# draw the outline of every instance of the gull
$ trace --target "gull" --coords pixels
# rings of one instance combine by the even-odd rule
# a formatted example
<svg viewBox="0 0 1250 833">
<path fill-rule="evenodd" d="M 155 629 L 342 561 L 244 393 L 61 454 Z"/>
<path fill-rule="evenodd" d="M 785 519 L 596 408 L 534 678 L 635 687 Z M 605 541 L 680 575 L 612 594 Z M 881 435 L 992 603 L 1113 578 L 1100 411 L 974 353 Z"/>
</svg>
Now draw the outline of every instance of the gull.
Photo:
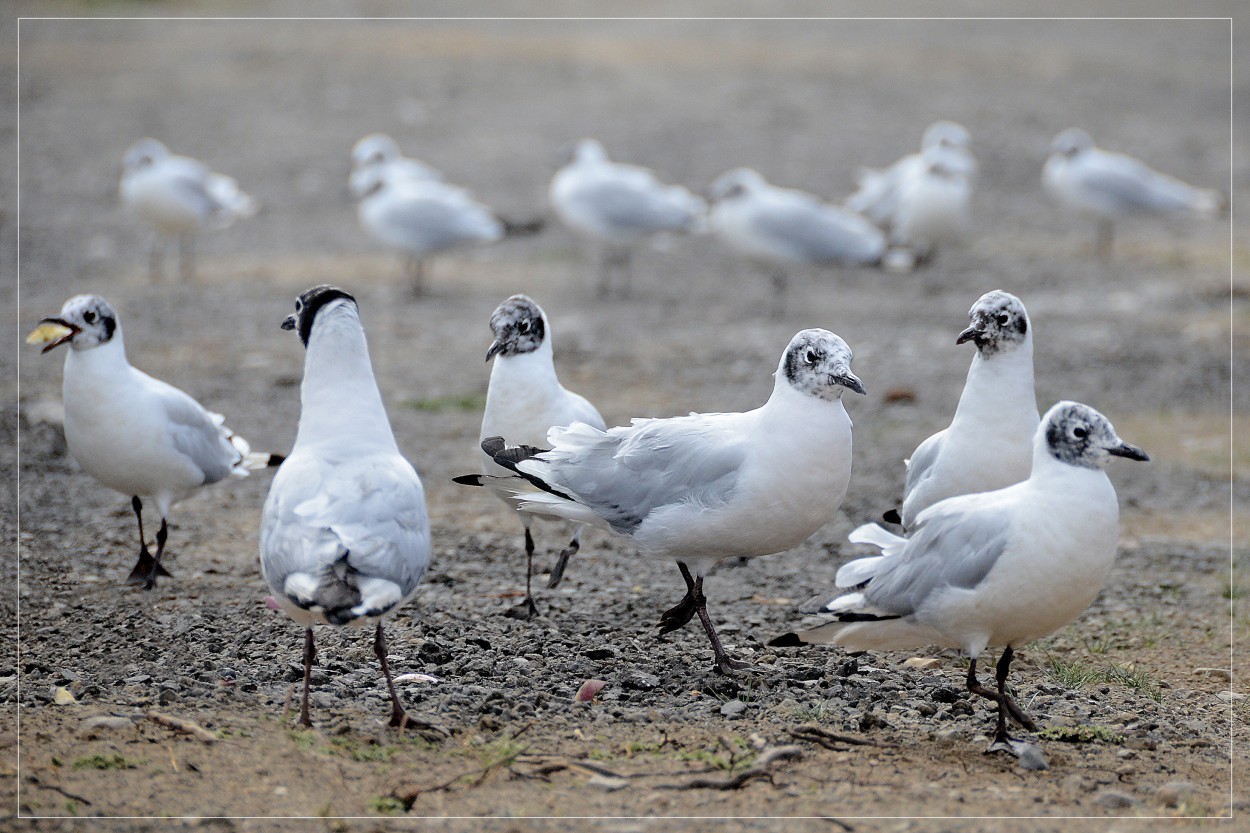
<svg viewBox="0 0 1250 833">
<path fill-rule="evenodd" d="M 1025 479 L 1031 470 L 1033 456 L 1032 441 L 1038 422 L 1033 365 L 1033 334 L 1027 311 L 1018 297 L 996 289 L 981 296 L 969 310 L 969 326 L 957 335 L 956 345 L 971 341 L 977 347 L 951 425 L 925 439 L 906 462 L 907 468 L 902 511 L 886 513 L 886 520 L 910 528 L 921 511 L 947 497 L 1001 488 Z M 852 542 L 875 543 L 870 540 L 856 540 L 880 529 L 871 523 L 852 532 Z"/>
<path fill-rule="evenodd" d="M 445 180 L 442 173 L 420 161 L 403 155 L 394 139 L 384 133 L 372 133 L 361 138 L 354 145 L 351 151 L 352 168 L 349 180 L 349 187 L 352 197 L 359 199 L 372 185 L 375 177 L 379 172 L 383 178 L 440 181 Z"/>
<path fill-rule="evenodd" d="M 105 486 L 128 495 L 139 526 L 140 553 L 127 581 L 152 590 L 158 575 L 170 575 L 161 563 L 168 534 L 167 516 L 173 504 L 228 476 L 245 477 L 250 471 L 281 464 L 281 455 L 251 452 L 248 443 L 225 426 L 223 416 L 208 411 L 186 393 L 131 366 L 127 360 L 120 319 L 108 301 L 96 295 L 78 295 L 65 302 L 58 316 L 44 318 L 26 340 L 48 352 L 63 344 L 70 345 L 63 372 L 64 430 L 68 449 L 81 468 Z M 143 497 L 154 502 L 161 519 L 155 557 L 149 553 L 143 529 Z"/>
<path fill-rule="evenodd" d="M 292 452 L 275 476 L 263 509 L 260 534 L 261 571 L 279 606 L 305 630 L 304 681 L 300 723 L 309 727 L 309 683 L 315 654 L 313 624 L 375 626 L 373 647 L 386 681 L 391 703 L 390 726 L 411 724 L 397 696 L 388 663 L 382 619 L 413 596 L 430 558 L 430 532 L 421 480 L 397 447 L 372 370 L 355 298 L 332 286 L 316 286 L 297 297 L 295 313 L 284 320 L 281 328 L 296 331 L 306 349 L 298 432 Z"/>
<path fill-rule="evenodd" d="M 968 177 L 947 161 L 946 154 L 922 153 L 923 164 L 903 177 L 898 187 L 898 201 L 889 226 L 890 253 L 883 259 L 883 266 L 896 271 L 911 271 L 916 265 L 930 261 L 940 246 L 959 243 L 964 239 L 971 222 L 971 203 L 972 185 Z"/>
<path fill-rule="evenodd" d="M 548 318 L 540 306 L 526 295 L 518 294 L 508 298 L 495 309 L 489 321 L 494 338 L 487 352 L 486 361 L 494 359 L 480 434 L 480 440 L 502 435 L 515 443 L 536 446 L 544 442 L 550 429 L 580 422 L 602 431 L 606 427 L 603 418 L 587 399 L 561 386 L 554 367 L 552 333 Z M 530 585 L 535 544 L 531 532 L 533 513 L 522 511 L 517 513 L 524 527 L 527 562 L 526 600 L 512 610 L 517 618 L 527 618 L 537 612 Z M 572 541 L 560 554 L 549 581 L 549 589 L 558 586 L 569 558 L 580 549 L 580 536 L 585 524 L 573 524 Z M 508 472 L 483 451 L 483 474 L 504 475 Z M 506 490 L 494 489 L 510 507 L 515 507 Z"/>
<path fill-rule="evenodd" d="M 847 209 L 864 215 L 883 228 L 894 226 L 903 185 L 930 164 L 938 162 L 953 175 L 962 176 L 969 184 L 975 178 L 978 165 L 969 147 L 970 135 L 964 126 L 950 120 L 940 120 L 927 127 L 922 138 L 921 151 L 903 157 L 885 169 L 877 170 L 866 168 L 860 168 L 858 188 L 844 203 Z"/>
<path fill-rule="evenodd" d="M 845 389 L 864 394 L 863 383 L 850 371 L 852 352 L 844 340 L 825 329 L 807 329 L 795 334 L 779 361 L 772 394 L 762 407 L 743 413 L 692 414 L 668 419 L 633 419 L 631 426 L 604 431 L 581 422 L 548 432 L 549 450 L 505 444 L 505 438 L 487 438 L 481 448 L 501 466 L 516 473 L 513 477 L 478 479 L 513 493 L 519 509 L 592 524 L 631 539 L 644 558 L 675 559 L 688 590 L 680 602 L 661 615 L 661 634 L 679 629 L 697 614 L 711 644 L 717 667 L 725 674 L 751 666 L 728 655 L 707 612 L 703 584 L 706 572 L 723 558 L 763 556 L 793 548 L 831 519 L 845 495 L 851 468 L 851 422 L 841 401 Z"/>
<path fill-rule="evenodd" d="M 915 527 L 888 558 L 875 558 L 867 586 L 804 611 L 831 616 L 833 621 L 771 640 L 770 646 L 791 646 L 812 643 L 834 643 L 852 650 L 891 650 L 933 645 L 959 649 L 970 661 L 966 681 L 968 692 L 997 702 L 998 718 L 991 751 L 1022 752 L 1022 745 L 1007 734 L 1007 716 L 1031 732 L 1037 727 L 1004 689 L 1015 648 L 1052 634 L 1076 619 L 1097 597 L 1113 564 L 1118 540 L 1118 504 L 1115 490 L 1103 469 L 1111 455 L 1142 461 L 1150 459 L 1143 451 L 1122 441 L 1104 415 L 1086 405 L 1062 400 L 1047 412 L 1034 435 L 1032 472 L 1026 480 L 1003 489 L 949 498 L 921 513 Z M 996 668 L 997 691 L 982 686 L 975 675 L 979 656 L 990 645 L 1004 648 Z"/>
<path fill-rule="evenodd" d="M 504 237 L 505 225 L 488 207 L 475 200 L 466 189 L 438 181 L 386 176 L 386 170 L 374 167 L 362 180 L 357 212 L 361 228 L 379 242 L 405 254 L 405 271 L 415 295 L 424 294 L 424 261 L 429 255 L 457 247 L 496 242 Z"/>
<path fill-rule="evenodd" d="M 717 238 L 739 253 L 771 266 L 774 291 L 774 318 L 781 313 L 786 285 L 786 267 L 796 264 L 838 264 L 871 265 L 879 262 L 886 248 L 885 236 L 870 220 L 858 214 L 825 202 L 814 195 L 799 190 L 771 185 L 757 172 L 748 168 L 737 168 L 720 176 L 710 187 L 712 205 L 707 225 Z"/>
<path fill-rule="evenodd" d="M 593 139 L 583 139 L 576 144 L 571 160 L 555 173 L 549 187 L 549 199 L 555 212 L 562 222 L 575 232 L 597 242 L 602 247 L 598 288 L 599 297 L 606 297 L 611 293 L 610 270 L 616 266 L 622 273 L 621 295 L 627 294 L 631 246 L 660 232 L 688 232 L 697 229 L 706 211 L 706 202 L 681 186 L 664 184 L 650 169 L 611 161 L 602 144 Z"/>
<path fill-rule="evenodd" d="M 205 164 L 193 158 L 171 154 L 167 147 L 156 139 L 144 138 L 132 145 L 124 156 L 120 190 L 121 201 L 128 210 L 154 227 L 157 233 L 150 258 L 150 271 L 153 278 L 159 277 L 166 239 L 177 239 L 181 275 L 186 280 L 194 276 L 194 237 L 200 231 L 225 229 L 236 220 L 253 216 L 258 209 L 257 201 L 240 190 L 234 178 L 213 171 Z"/>
<path fill-rule="evenodd" d="M 1111 256 L 1115 221 L 1126 216 L 1142 215 L 1217 217 L 1226 205 L 1223 196 L 1214 190 L 1196 188 L 1147 166 L 1144 162 L 1124 154 L 1099 149 L 1087 132 L 1078 128 L 1070 128 L 1057 135 L 1052 143 L 1052 151 L 1043 168 L 1043 183 L 1046 190 L 1062 207 L 1098 221 L 1096 251 L 1103 257 Z"/>
</svg>

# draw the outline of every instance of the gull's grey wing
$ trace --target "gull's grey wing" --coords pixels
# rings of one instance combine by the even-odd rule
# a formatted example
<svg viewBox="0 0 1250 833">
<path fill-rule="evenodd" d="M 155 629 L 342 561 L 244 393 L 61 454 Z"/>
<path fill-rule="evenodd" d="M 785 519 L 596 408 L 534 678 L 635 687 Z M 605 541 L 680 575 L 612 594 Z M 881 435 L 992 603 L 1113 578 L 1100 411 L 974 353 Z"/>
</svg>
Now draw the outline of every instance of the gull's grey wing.
<svg viewBox="0 0 1250 833">
<path fill-rule="evenodd" d="M 175 450 L 183 456 L 203 474 L 203 484 L 213 483 L 228 477 L 241 458 L 240 453 L 229 441 L 220 416 L 210 413 L 186 393 L 162 381 L 136 371 L 144 382 L 156 395 L 168 423 L 168 437 Z"/>
<path fill-rule="evenodd" d="M 1080 170 L 1080 181 L 1083 186 L 1098 193 L 1115 204 L 1119 210 L 1130 212 L 1168 212 L 1185 211 L 1190 207 L 1194 189 L 1182 182 L 1152 169 L 1143 162 L 1121 154 L 1102 152 L 1088 161 Z"/>
<path fill-rule="evenodd" d="M 724 415 L 691 415 L 687 417 L 661 420 L 634 420 L 633 425 L 604 432 L 581 423 L 550 435 L 557 440 L 554 448 L 520 467 L 546 480 L 550 485 L 573 494 L 614 529 L 628 536 L 657 508 L 683 502 L 712 506 L 725 502 L 735 487 L 738 472 L 746 457 L 746 445 L 741 436 L 725 423 Z"/>
<path fill-rule="evenodd" d="M 903 550 L 897 555 L 882 560 L 864 594 L 865 601 L 875 609 L 893 615 L 904 616 L 917 612 L 933 592 L 949 588 L 972 589 L 983 580 L 1006 549 L 1009 540 L 1010 518 L 1005 508 L 1008 504 L 998 492 L 959 496 L 936 504 L 920 514 Z"/>
<path fill-rule="evenodd" d="M 824 204 L 814 199 L 800 199 L 796 198 L 778 202 L 754 215 L 753 222 L 763 235 L 785 242 L 795 258 L 814 263 L 826 262 L 869 263 L 880 258 L 885 246 L 883 233 L 867 219 L 834 206 Z"/>
<path fill-rule="evenodd" d="M 927 477 L 940 453 L 946 429 L 942 429 L 929 437 L 919 445 L 908 460 L 904 491 L 904 499 L 913 491 L 915 487 Z"/>
<path fill-rule="evenodd" d="M 405 599 L 416 587 L 429 559 L 429 527 L 421 481 L 405 459 L 385 452 L 331 465 L 306 454 L 294 454 L 283 463 L 274 479 L 265 506 L 260 534 L 263 572 L 271 587 L 281 593 L 290 574 L 303 573 L 316 578 L 345 558 L 348 567 L 365 579 L 382 579 L 396 585 Z"/>
</svg>

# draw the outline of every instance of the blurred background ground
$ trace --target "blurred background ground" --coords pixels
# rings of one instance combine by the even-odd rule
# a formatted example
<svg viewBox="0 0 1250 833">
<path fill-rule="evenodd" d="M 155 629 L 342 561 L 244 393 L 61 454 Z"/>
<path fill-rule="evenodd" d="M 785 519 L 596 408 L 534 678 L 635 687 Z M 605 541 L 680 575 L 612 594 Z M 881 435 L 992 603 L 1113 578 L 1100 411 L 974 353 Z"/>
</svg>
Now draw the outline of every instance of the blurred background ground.
<svg viewBox="0 0 1250 833">
<path fill-rule="evenodd" d="M 0 353 L 5 399 L 5 528 L 14 538 L 21 508 L 21 590 L 0 601 L 10 635 L 21 598 L 21 648 L 0 686 L 6 709 L 22 704 L 22 733 L 3 736 L 24 815 L 460 815 L 1217 816 L 1247 809 L 1229 789 L 1229 766 L 1245 767 L 1245 684 L 1231 679 L 1229 640 L 1250 634 L 1244 573 L 1248 531 L 1229 517 L 1247 503 L 1245 434 L 1245 378 L 1247 249 L 1227 223 L 1125 223 L 1112 262 L 1092 257 L 1093 230 L 1048 204 L 1038 182 L 1051 137 L 1070 125 L 1193 183 L 1245 195 L 1246 137 L 1230 131 L 1229 94 L 1244 111 L 1245 72 L 1231 76 L 1228 20 L 626 20 L 122 20 L 126 16 L 299 16 L 304 3 L 27 3 L 19 12 L 84 17 L 21 22 L 20 80 L 13 52 L 3 59 L 5 112 L 20 112 L 20 164 L 1 168 L 0 254 L 17 280 L 0 285 L 0 319 L 15 348 Z M 302 351 L 277 325 L 300 289 L 335 282 L 357 295 L 398 442 L 425 479 L 436 549 L 427 585 L 389 628 L 398 671 L 433 673 L 441 683 L 404 689 L 413 712 L 453 733 L 441 745 L 394 738 L 377 726 L 385 707 L 372 657 L 359 634 L 322 636 L 314 733 L 290 732 L 281 712 L 299 650 L 298 628 L 263 608 L 255 540 L 267 475 L 214 488 L 174 508 L 170 547 L 176 578 L 148 597 L 119 584 L 133 554 L 128 502 L 79 473 L 46 415 L 59 399 L 61 357 L 18 350 L 20 336 L 76 292 L 103 293 L 120 310 L 131 362 L 218 409 L 256 448 L 286 450 L 295 436 Z M 1070 397 L 1099 407 L 1153 463 L 1111 467 L 1124 510 L 1122 557 L 1102 598 L 1080 622 L 1024 656 L 1015 683 L 1046 725 L 1097 724 L 1120 739 L 1078 746 L 1048 742 L 1052 771 L 1027 774 L 980 752 L 989 712 L 933 700 L 962 679 L 952 657 L 936 672 L 901 671 L 902 656 L 865 657 L 851 674 L 840 651 L 769 652 L 762 643 L 796 621 L 792 605 L 825 588 L 852 551 L 844 534 L 898 500 L 904 455 L 950 419 L 971 352 L 952 344 L 974 299 L 994 287 L 1019 294 L 1034 320 L 1039 405 Z M 521 580 L 518 526 L 494 499 L 451 485 L 450 476 L 474 470 L 490 310 L 517 290 L 536 297 L 552 317 L 560 375 L 609 419 L 750 408 L 766 398 L 778 354 L 796 329 L 823 325 L 848 339 L 870 396 L 849 402 L 857 442 L 851 489 L 838 517 L 798 550 L 712 573 L 708 608 L 733 642 L 779 670 L 758 680 L 730 681 L 708 672 L 702 636 L 690 629 L 659 641 L 651 626 L 682 586 L 672 564 L 639 563 L 621 542 L 592 534 L 558 593 L 539 593 L 544 619 L 523 625 L 502 616 Z M 552 219 L 542 235 L 431 261 L 431 298 L 408 301 L 395 259 L 361 232 L 346 192 L 347 152 L 357 137 L 379 129 L 510 217 L 546 214 L 545 187 L 567 142 L 594 135 L 613 155 L 696 189 L 738 164 L 840 202 L 860 165 L 881 166 L 916 148 L 925 125 L 941 117 L 967 125 L 980 163 L 973 239 L 912 276 L 852 268 L 799 274 L 782 321 L 767 320 L 768 281 L 707 238 L 680 239 L 638 253 L 633 298 L 604 304 L 593 297 L 591 252 Z M 149 281 L 146 231 L 122 212 L 115 196 L 122 152 L 145 134 L 232 175 L 264 205 L 259 216 L 199 241 L 199 279 Z M 703 768 L 728 776 L 750 764 L 752 743 L 794 743 L 789 729 L 809 722 L 880 743 L 839 753 L 806 744 L 803 758 L 737 791 L 664 789 Z M 203 747 L 150 724 L 92 734 L 83 719 L 157 707 L 207 726 L 223 740 Z M 572 709 L 571 691 L 592 675 L 610 682 L 596 707 Z M 1101 4 L 1109 16 L 1170 13 L 1168 4 Z M 345 16 L 395 13 L 390 3 L 355 3 L 324 9 Z M 629 784 L 604 783 L 575 762 L 598 764 Z M 58 685 L 77 694 L 74 707 L 48 702 Z M 904 822 L 852 821 L 856 829 L 903 829 Z M 1228 18 L 1235 4 L 1209 4 L 1193 11 Z M 928 6 L 894 4 L 886 13 L 925 14 Z M 725 14 L 720 5 L 700 4 L 683 14 Z M 273 829 L 273 821 L 233 821 L 241 829 Z M 793 14 L 840 14 L 809 3 Z M 1162 787 L 1190 784 L 1175 802 Z M 629 14 L 671 13 L 644 3 Z"/>
</svg>

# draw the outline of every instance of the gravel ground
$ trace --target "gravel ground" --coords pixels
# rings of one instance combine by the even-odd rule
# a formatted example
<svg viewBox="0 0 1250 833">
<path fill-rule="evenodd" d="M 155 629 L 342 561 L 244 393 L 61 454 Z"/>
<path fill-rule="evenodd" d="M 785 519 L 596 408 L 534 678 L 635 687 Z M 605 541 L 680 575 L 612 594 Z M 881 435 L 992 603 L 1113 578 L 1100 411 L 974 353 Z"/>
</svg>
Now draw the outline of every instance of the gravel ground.
<svg viewBox="0 0 1250 833">
<path fill-rule="evenodd" d="M 255 540 L 268 474 L 219 485 L 175 507 L 168 551 L 172 578 L 147 595 L 121 584 L 134 556 L 129 501 L 91 481 L 67 455 L 57 419 L 61 356 L 3 352 L 4 528 L 21 541 L 21 562 L 5 561 L 7 634 L 20 607 L 20 650 L 0 680 L 0 703 L 21 729 L 0 735 L 21 816 L 233 816 L 211 824 L 238 830 L 302 829 L 310 824 L 245 816 L 645 816 L 653 822 L 605 822 L 608 830 L 666 829 L 663 817 L 792 817 L 785 829 L 953 829 L 905 817 L 966 817 L 959 829 L 1000 830 L 1006 815 L 1022 830 L 1072 829 L 1061 817 L 1107 818 L 1245 816 L 1244 787 L 1230 791 L 1230 768 L 1247 765 L 1245 685 L 1230 678 L 1230 640 L 1250 635 L 1244 574 L 1230 575 L 1229 505 L 1245 506 L 1250 457 L 1229 449 L 1229 414 L 1246 429 L 1246 386 L 1229 391 L 1230 359 L 1248 348 L 1244 274 L 1229 293 L 1229 223 L 1126 223 L 1110 263 L 1092 258 L 1093 231 L 1045 202 L 1038 179 L 1050 137 L 1074 124 L 1193 183 L 1245 192 L 1245 137 L 1229 148 L 1229 25 L 1223 21 L 407 21 L 24 21 L 20 77 L 21 127 L 21 285 L 0 311 L 16 336 L 77 292 L 100 292 L 119 308 L 131 361 L 217 410 L 258 449 L 286 451 L 295 435 L 302 350 L 278 325 L 298 290 L 329 281 L 356 293 L 399 444 L 426 481 L 435 553 L 421 592 L 387 626 L 393 669 L 438 678 L 401 686 L 409 711 L 443 731 L 399 735 L 385 728 L 386 698 L 367 633 L 320 631 L 312 732 L 294 730 L 291 694 L 300 669 L 300 629 L 265 606 Z M 899 500 L 905 455 L 952 414 L 972 350 L 952 344 L 974 299 L 993 287 L 1018 293 L 1034 321 L 1039 405 L 1070 397 L 1099 407 L 1153 462 L 1111 466 L 1123 509 L 1121 554 L 1104 594 L 1074 626 L 1020 653 L 1012 678 L 1021 702 L 1047 730 L 1048 771 L 1026 772 L 1004 757 L 982 755 L 994 716 L 963 691 L 961 660 L 929 650 L 933 668 L 904 667 L 909 655 L 766 648 L 767 640 L 799 622 L 794 605 L 831 586 L 836 567 L 858 552 L 844 535 Z M 536 297 L 552 317 L 559 372 L 609 419 L 751 408 L 767 396 L 776 359 L 795 330 L 822 325 L 847 338 L 870 396 L 849 401 L 857 445 L 850 491 L 836 518 L 795 551 L 717 568 L 707 582 L 709 609 L 729 644 L 767 669 L 732 679 L 713 672 L 705 637 L 695 627 L 657 638 L 653 624 L 683 589 L 673 564 L 641 562 L 623 541 L 590 532 L 558 591 L 539 590 L 540 619 L 522 623 L 504 615 L 523 586 L 520 527 L 494 498 L 449 482 L 474 468 L 490 310 L 517 290 Z M 968 125 L 980 163 L 974 238 L 910 277 L 857 268 L 796 274 L 784 319 L 768 320 L 768 280 L 703 237 L 638 251 L 633 297 L 604 305 L 592 298 L 593 253 L 553 222 L 542 234 L 433 261 L 428 299 L 407 300 L 394 256 L 378 251 L 357 227 L 345 187 L 348 147 L 363 133 L 380 129 L 509 216 L 538 217 L 560 145 L 588 134 L 614 154 L 695 188 L 740 163 L 837 200 L 851 190 L 857 165 L 883 165 L 914 148 L 925 125 L 942 116 Z M 148 280 L 145 235 L 116 205 L 116 179 L 125 147 L 147 134 L 236 176 L 265 206 L 258 217 L 200 241 L 200 275 L 193 283 Z M 150 13 L 146 5 L 53 4 L 66 14 Z M 563 533 L 539 526 L 540 564 L 550 566 Z M 238 3 L 239 14 L 299 14 L 290 4 Z M 317 828 L 380 830 L 381 820 L 316 821 Z M 12 214 L 0 216 L 6 263 L 16 263 Z M 593 704 L 572 702 L 584 679 L 607 681 Z M 1234 534 L 1233 563 L 1244 569 L 1250 549 L 1244 524 Z M 71 830 L 71 821 L 19 820 L 22 829 Z M 742 829 L 781 829 L 782 821 L 742 820 Z M 206 734 L 179 732 L 165 717 L 192 723 Z"/>
</svg>

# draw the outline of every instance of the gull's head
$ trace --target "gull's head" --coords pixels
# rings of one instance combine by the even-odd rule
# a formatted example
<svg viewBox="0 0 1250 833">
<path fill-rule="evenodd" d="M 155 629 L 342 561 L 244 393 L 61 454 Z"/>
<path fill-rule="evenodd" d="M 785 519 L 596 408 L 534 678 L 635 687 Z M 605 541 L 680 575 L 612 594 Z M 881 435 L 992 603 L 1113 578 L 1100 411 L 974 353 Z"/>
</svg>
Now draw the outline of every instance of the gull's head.
<svg viewBox="0 0 1250 833">
<path fill-rule="evenodd" d="M 942 148 L 966 150 L 970 144 L 970 135 L 968 130 L 961 124 L 948 120 L 940 120 L 927 127 L 923 135 L 921 146 L 923 150 L 938 147 Z"/>
<path fill-rule="evenodd" d="M 285 330 L 296 330 L 304 346 L 308 346 L 313 327 L 317 320 L 319 314 L 347 303 L 356 308 L 357 303 L 355 298 L 344 290 L 328 285 L 321 285 L 309 289 L 300 294 L 295 301 L 295 312 L 284 319 L 280 327 Z"/>
<path fill-rule="evenodd" d="M 1139 461 L 1148 461 L 1149 457 L 1144 451 L 1121 440 L 1109 420 L 1096 410 L 1086 405 L 1070 401 L 1062 401 L 1052 406 L 1043 418 L 1039 429 L 1050 455 L 1061 462 L 1084 468 L 1102 468 L 1112 455 Z"/>
<path fill-rule="evenodd" d="M 602 143 L 592 138 L 583 138 L 574 145 L 571 157 L 571 161 L 578 163 L 593 163 L 604 162 L 608 160 L 606 150 Z"/>
<path fill-rule="evenodd" d="M 766 181 L 757 171 L 744 167 L 728 171 L 717 178 L 709 187 L 707 193 L 708 199 L 713 202 L 720 202 L 739 198 L 755 192 L 766 186 Z"/>
<path fill-rule="evenodd" d="M 126 152 L 123 159 L 123 171 L 130 172 L 140 170 L 169 157 L 170 153 L 164 144 L 154 138 L 144 138 L 134 143 Z"/>
<path fill-rule="evenodd" d="M 89 350 L 109 342 L 118 330 L 118 320 L 115 311 L 102 297 L 91 295 L 79 295 L 68 300 L 63 306 L 59 315 L 42 319 L 39 326 L 27 337 L 27 344 L 41 345 L 44 353 L 68 343 L 75 350 Z"/>
<path fill-rule="evenodd" d="M 1058 134 L 1053 140 L 1051 146 L 1052 153 L 1070 158 L 1084 151 L 1094 147 L 1094 142 L 1089 133 L 1079 128 L 1070 128 Z"/>
<path fill-rule="evenodd" d="M 982 295 L 969 311 L 970 325 L 957 336 L 956 344 L 973 341 L 981 355 L 988 357 L 996 354 L 1014 349 L 1027 341 L 1030 336 L 1030 325 L 1024 305 L 1015 295 L 999 290 L 995 290 Z"/>
<path fill-rule="evenodd" d="M 358 140 L 354 145 L 351 151 L 352 169 L 363 168 L 390 161 L 400 157 L 401 153 L 397 144 L 390 136 L 382 133 L 372 133 Z"/>
<path fill-rule="evenodd" d="M 544 343 L 547 328 L 544 311 L 533 300 L 521 293 L 508 298 L 497 307 L 490 318 L 490 325 L 493 335 L 493 341 L 486 355 L 487 363 L 498 354 L 506 357 L 533 352 Z"/>
<path fill-rule="evenodd" d="M 850 369 L 853 354 L 846 342 L 834 333 L 823 329 L 808 329 L 799 332 L 793 337 L 782 358 L 779 370 L 791 387 L 804 394 L 831 401 L 840 399 L 844 390 L 850 390 L 860 394 L 867 393 L 861 381 Z"/>
</svg>

